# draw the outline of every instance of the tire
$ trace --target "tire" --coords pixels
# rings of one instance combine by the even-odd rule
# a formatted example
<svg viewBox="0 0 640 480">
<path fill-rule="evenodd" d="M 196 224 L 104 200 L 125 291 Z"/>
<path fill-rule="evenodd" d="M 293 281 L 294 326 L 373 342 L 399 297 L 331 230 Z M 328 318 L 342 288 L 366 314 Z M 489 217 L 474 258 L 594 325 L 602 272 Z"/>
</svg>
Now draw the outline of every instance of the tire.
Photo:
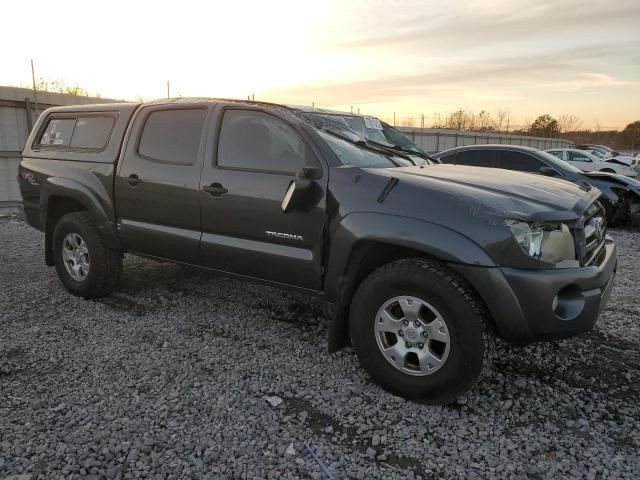
<svg viewBox="0 0 640 480">
<path fill-rule="evenodd" d="M 495 337 L 489 329 L 484 307 L 460 276 L 439 262 L 420 258 L 395 261 L 381 267 L 368 276 L 359 286 L 352 301 L 350 315 L 350 333 L 354 347 L 361 364 L 372 378 L 384 389 L 396 395 L 433 404 L 448 404 L 471 389 L 490 369 L 495 348 Z M 404 326 L 402 319 L 412 318 L 413 313 L 403 310 L 403 305 L 406 309 L 418 312 L 418 322 Z M 387 324 L 400 328 L 396 333 L 383 333 L 375 329 L 388 330 Z M 399 339 L 409 342 L 411 350 L 404 348 Z M 389 348 L 388 355 L 383 354 L 383 348 Z M 386 316 L 386 323 L 381 320 L 382 316 Z M 395 362 L 386 357 L 396 357 Z M 378 314 L 389 312 L 389 316 Z"/>
<path fill-rule="evenodd" d="M 52 241 L 52 255 L 58 276 L 67 290 L 74 295 L 89 299 L 102 297 L 107 295 L 114 289 L 122 268 L 122 256 L 121 252 L 108 248 L 98 230 L 95 220 L 89 212 L 74 212 L 62 216 L 54 227 Z M 67 254 L 66 260 L 63 248 Z M 78 268 L 73 266 L 84 265 Z"/>
</svg>

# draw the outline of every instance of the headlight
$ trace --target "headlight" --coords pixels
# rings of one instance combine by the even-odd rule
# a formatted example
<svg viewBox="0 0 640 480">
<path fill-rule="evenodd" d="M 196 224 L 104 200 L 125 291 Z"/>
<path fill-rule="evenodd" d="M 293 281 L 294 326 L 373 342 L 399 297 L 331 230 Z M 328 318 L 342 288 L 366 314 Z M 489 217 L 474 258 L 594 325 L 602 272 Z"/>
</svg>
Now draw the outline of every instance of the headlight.
<svg viewBox="0 0 640 480">
<path fill-rule="evenodd" d="M 575 267 L 580 265 L 576 259 L 575 246 L 573 238 L 569 229 L 566 224 L 552 224 L 530 223 L 508 219 L 505 223 L 510 230 L 515 240 L 526 254 L 545 263 L 553 264 L 557 267 Z"/>
</svg>

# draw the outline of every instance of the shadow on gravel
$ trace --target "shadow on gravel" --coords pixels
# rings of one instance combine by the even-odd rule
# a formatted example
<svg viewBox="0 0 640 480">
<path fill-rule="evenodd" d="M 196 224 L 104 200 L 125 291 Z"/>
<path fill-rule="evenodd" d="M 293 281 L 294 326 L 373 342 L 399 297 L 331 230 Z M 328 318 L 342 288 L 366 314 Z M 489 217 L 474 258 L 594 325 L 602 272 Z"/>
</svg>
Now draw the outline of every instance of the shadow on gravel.
<svg viewBox="0 0 640 480">
<path fill-rule="evenodd" d="M 346 448 L 350 448 L 360 452 L 361 454 L 366 455 L 368 449 L 373 447 L 369 444 L 363 442 L 363 438 L 358 435 L 355 428 L 344 426 L 333 418 L 314 407 L 310 401 L 298 398 L 287 398 L 285 402 L 285 408 L 287 412 L 300 418 L 300 414 L 304 415 L 303 421 L 313 434 L 323 438 L 333 444 L 338 444 Z M 415 475 L 426 480 L 433 480 L 440 477 L 433 475 L 427 475 L 424 471 L 420 461 L 413 458 L 389 454 L 379 457 L 384 446 L 376 445 L 377 449 L 373 448 L 376 452 L 376 458 L 367 457 L 374 463 L 384 463 L 401 469 L 413 471 Z M 343 441 L 336 441 L 335 435 L 345 436 Z"/>
<path fill-rule="evenodd" d="M 551 385 L 561 381 L 574 388 L 586 389 L 622 399 L 627 399 L 640 396 L 640 384 L 637 380 L 640 376 L 640 354 L 633 343 L 616 338 L 610 338 L 596 330 L 571 340 L 528 346 L 534 360 L 526 362 L 520 347 L 504 345 L 494 364 L 494 370 L 510 376 L 515 373 Z M 543 361 L 535 361 L 536 357 L 546 359 Z"/>
</svg>

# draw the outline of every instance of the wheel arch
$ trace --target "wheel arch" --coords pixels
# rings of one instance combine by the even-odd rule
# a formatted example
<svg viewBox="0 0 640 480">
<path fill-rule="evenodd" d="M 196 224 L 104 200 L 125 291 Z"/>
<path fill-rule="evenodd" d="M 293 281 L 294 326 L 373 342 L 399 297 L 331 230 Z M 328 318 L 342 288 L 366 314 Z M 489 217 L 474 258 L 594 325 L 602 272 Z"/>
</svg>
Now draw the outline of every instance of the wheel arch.
<svg viewBox="0 0 640 480">
<path fill-rule="evenodd" d="M 445 227 L 409 218 L 378 214 L 355 214 L 345 218 L 333 236 L 324 286 L 327 299 L 335 303 L 335 313 L 329 329 L 328 348 L 331 353 L 349 344 L 348 317 L 351 300 L 359 284 L 371 273 L 385 264 L 405 258 L 425 258 L 447 263 L 456 263 L 495 266 L 494 262 L 479 246 L 464 236 Z"/>
<path fill-rule="evenodd" d="M 119 249 L 121 245 L 116 234 L 115 227 L 102 207 L 96 195 L 88 188 L 79 182 L 71 179 L 59 177 L 49 177 L 43 187 L 40 198 L 40 222 L 45 228 L 45 261 L 48 266 L 53 266 L 52 250 L 52 234 L 56 224 L 61 217 L 69 213 L 80 211 L 87 211 L 95 218 L 98 229 L 109 247 Z"/>
</svg>

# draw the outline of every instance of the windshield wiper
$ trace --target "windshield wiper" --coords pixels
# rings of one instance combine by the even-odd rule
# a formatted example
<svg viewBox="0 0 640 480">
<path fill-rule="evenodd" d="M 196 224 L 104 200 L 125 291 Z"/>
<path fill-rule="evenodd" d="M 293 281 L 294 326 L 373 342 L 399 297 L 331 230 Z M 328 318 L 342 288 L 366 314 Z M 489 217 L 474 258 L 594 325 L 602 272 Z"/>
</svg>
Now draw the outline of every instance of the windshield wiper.
<svg viewBox="0 0 640 480">
<path fill-rule="evenodd" d="M 415 162 L 409 158 L 390 149 L 373 146 L 368 142 L 364 140 L 354 140 L 333 130 L 323 128 L 322 130 L 331 135 L 358 147 L 367 150 L 372 151 L 376 153 L 382 154 L 388 158 L 394 165 L 399 166 L 403 166 L 391 157 L 396 156 L 404 158 L 415 165 Z"/>
<path fill-rule="evenodd" d="M 408 148 L 395 144 L 385 144 L 381 143 L 371 140 L 367 140 L 368 142 L 373 144 L 379 146 L 395 151 L 400 151 L 409 154 L 421 157 L 435 163 L 439 163 L 427 154 L 423 152 L 416 150 Z"/>
<path fill-rule="evenodd" d="M 395 148 L 395 145 L 389 145 L 371 140 L 367 139 L 366 142 L 367 145 L 372 145 L 378 149 L 396 156 L 397 157 L 403 158 L 407 161 L 412 163 L 413 165 L 417 165 L 415 161 L 411 157 L 400 152 L 406 152 L 406 150 L 398 149 Z"/>
</svg>

